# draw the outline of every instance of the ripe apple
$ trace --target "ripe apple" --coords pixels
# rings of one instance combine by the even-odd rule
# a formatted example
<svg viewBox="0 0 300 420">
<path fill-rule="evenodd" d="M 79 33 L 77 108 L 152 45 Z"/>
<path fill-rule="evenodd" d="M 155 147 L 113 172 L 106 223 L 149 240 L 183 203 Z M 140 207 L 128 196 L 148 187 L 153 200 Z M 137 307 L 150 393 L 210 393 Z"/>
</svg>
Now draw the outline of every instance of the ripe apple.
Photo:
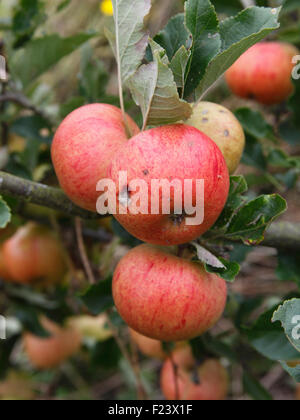
<svg viewBox="0 0 300 420">
<path fill-rule="evenodd" d="M 201 102 L 194 106 L 193 113 L 189 120 L 186 121 L 186 124 L 193 126 L 200 130 L 215 142 L 222 152 L 228 167 L 230 175 L 234 173 L 239 165 L 245 146 L 245 134 L 241 125 L 233 113 L 221 105 L 209 102 Z"/>
<path fill-rule="evenodd" d="M 71 200 L 79 206 L 88 210 L 96 212 L 96 202 L 99 194 L 96 190 L 96 186 L 100 179 L 107 178 L 107 168 L 113 157 L 117 152 L 122 144 L 126 142 L 128 138 L 121 110 L 114 106 L 105 104 L 93 104 L 81 107 L 71 113 L 60 125 L 55 135 L 52 145 L 51 151 L 53 164 L 61 187 Z M 127 115 L 127 123 L 133 135 L 138 133 L 139 129 L 132 119 Z"/>
<path fill-rule="evenodd" d="M 178 124 L 160 127 L 145 131 L 130 139 L 120 150 L 113 160 L 108 172 L 109 176 L 117 186 L 115 201 L 117 201 L 116 218 L 122 226 L 134 236 L 145 242 L 158 245 L 174 245 L 186 243 L 198 237 L 211 228 L 218 218 L 223 209 L 227 199 L 229 190 L 229 175 L 225 160 L 220 150 L 212 140 L 195 128 L 184 124 Z M 174 194 L 175 187 L 168 191 L 162 188 L 152 189 L 153 183 L 162 180 L 179 184 L 183 191 Z M 129 185 L 136 180 L 141 180 L 146 185 L 147 191 L 137 189 L 133 196 Z M 204 184 L 204 194 L 197 188 L 198 180 L 202 180 Z M 120 172 L 127 172 L 127 179 L 120 181 Z M 163 211 L 163 206 L 166 201 L 171 207 Z M 194 207 L 186 211 L 189 200 Z M 135 200 L 138 193 L 142 196 L 141 200 Z M 188 219 L 193 219 L 194 224 L 188 223 Z M 203 219 L 200 214 L 204 208 Z M 184 182 L 190 180 L 190 186 Z M 199 221 L 194 216 L 200 215 Z M 134 208 L 140 205 L 141 210 Z M 157 201 L 156 210 L 154 205 Z"/>
<path fill-rule="evenodd" d="M 41 370 L 54 368 L 58 366 L 78 351 L 79 351 L 81 343 L 81 336 L 77 329 L 69 327 L 63 328 L 43 316 L 41 319 L 41 323 L 44 328 L 51 336 L 46 338 L 37 337 L 31 333 L 24 333 L 24 346 L 28 357 L 34 367 Z"/>
<path fill-rule="evenodd" d="M 135 331 L 131 329 L 129 329 L 131 338 L 135 343 L 142 354 L 148 357 L 164 360 L 167 356 L 163 348 L 161 341 L 152 339 L 140 334 Z"/>
<path fill-rule="evenodd" d="M 200 335 L 212 327 L 220 318 L 225 308 L 227 293 L 226 282 L 217 275 L 207 273 L 201 264 L 180 258 L 172 254 L 170 248 L 163 248 L 145 244 L 132 249 L 120 262 L 115 271 L 113 279 L 113 295 L 115 304 L 120 315 L 130 327 L 139 333 L 153 339 L 167 342 L 188 340 Z"/>
<path fill-rule="evenodd" d="M 292 62 L 292 58 L 299 53 L 298 49 L 290 44 L 278 42 L 262 42 L 255 45 L 243 54 L 226 73 L 226 79 L 230 87 L 235 94 L 243 98 L 252 98 L 263 104 L 269 105 L 278 104 L 287 99 L 293 91 L 293 85 L 291 80 L 293 67 L 296 65 Z"/>
<path fill-rule="evenodd" d="M 228 375 L 226 370 L 218 360 L 211 359 L 207 360 L 199 367 L 194 358 L 190 346 L 187 347 L 177 350 L 173 353 L 172 358 L 168 358 L 163 367 L 161 374 L 161 388 L 164 395 L 168 400 L 224 400 L 228 393 Z"/>
<path fill-rule="evenodd" d="M 134 341 L 137 346 L 139 350 L 143 355 L 151 358 L 155 358 L 160 360 L 164 360 L 168 357 L 168 353 L 164 350 L 163 345 L 161 341 L 152 339 L 141 334 L 137 332 L 130 328 L 129 329 L 130 335 L 132 340 Z M 175 348 L 181 348 L 187 345 L 185 341 L 180 341 L 175 344 Z"/>
<path fill-rule="evenodd" d="M 54 235 L 46 228 L 31 222 L 18 229 L 14 235 L 4 243 L 1 254 L 0 260 L 4 261 L 5 267 L 9 275 L 5 280 L 11 280 L 17 283 L 34 285 L 33 284 L 46 286 L 62 282 L 66 271 L 66 264 L 64 252 L 61 245 Z"/>
</svg>

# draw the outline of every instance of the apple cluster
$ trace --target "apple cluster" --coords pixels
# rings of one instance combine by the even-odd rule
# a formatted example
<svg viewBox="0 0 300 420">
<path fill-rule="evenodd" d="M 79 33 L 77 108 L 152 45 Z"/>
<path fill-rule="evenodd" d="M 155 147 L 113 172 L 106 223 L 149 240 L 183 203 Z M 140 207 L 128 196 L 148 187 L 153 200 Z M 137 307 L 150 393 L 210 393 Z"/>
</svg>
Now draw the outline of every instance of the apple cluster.
<svg viewBox="0 0 300 420">
<path fill-rule="evenodd" d="M 203 180 L 205 186 L 203 203 L 204 213 L 202 223 L 191 225 L 186 223 L 187 213 L 177 213 L 178 204 L 175 197 L 170 197 L 170 211 L 167 215 L 163 210 L 164 191 L 160 191 L 158 212 L 138 213 L 130 211 L 130 205 L 126 212 L 116 211 L 114 216 L 129 233 L 146 243 L 131 250 L 119 263 L 113 276 L 113 295 L 115 304 L 121 316 L 132 329 L 132 334 L 141 334 L 149 340 L 147 346 L 154 340 L 169 342 L 179 342 L 192 339 L 202 334 L 215 325 L 224 311 L 227 295 L 226 282 L 217 275 L 207 273 L 203 265 L 178 255 L 178 246 L 194 240 L 209 230 L 218 219 L 227 201 L 230 183 L 229 176 L 234 173 L 239 165 L 245 145 L 245 135 L 240 123 L 229 110 L 217 104 L 206 102 L 199 102 L 193 106 L 193 115 L 183 123 L 156 127 L 142 132 L 130 116 L 114 106 L 106 104 L 93 104 L 84 106 L 72 112 L 62 123 L 55 134 L 51 151 L 54 167 L 61 187 L 69 198 L 82 208 L 96 212 L 99 193 L 95 186 L 103 179 L 112 180 L 116 186 L 114 194 L 118 209 L 131 200 L 132 192 L 128 185 L 133 180 L 142 179 L 149 187 L 146 199 L 150 210 L 152 206 L 151 182 L 158 179 L 175 180 L 192 180 L 192 190 L 182 189 L 182 201 L 189 192 L 192 204 L 197 201 L 196 180 Z M 297 52 L 288 45 L 277 43 L 260 43 L 249 50 L 228 70 L 226 77 L 229 85 L 238 96 L 253 98 L 264 104 L 275 104 L 285 99 L 292 93 L 291 73 L 292 69 L 291 58 Z M 218 399 L 225 398 L 227 380 L 225 372 L 218 362 L 211 360 L 204 363 L 199 370 L 203 383 L 196 385 L 189 381 L 189 371 L 196 363 L 189 349 L 180 351 L 173 356 L 180 372 L 177 390 L 167 384 L 172 383 L 173 363 L 167 359 L 162 374 L 162 388 L 167 398 L 175 398 L 177 392 L 181 398 L 209 399 L 217 381 L 219 383 Z M 121 185 L 118 176 L 123 172 L 127 174 L 126 183 Z M 160 345 L 155 342 L 156 350 L 160 357 L 165 357 Z"/>
</svg>

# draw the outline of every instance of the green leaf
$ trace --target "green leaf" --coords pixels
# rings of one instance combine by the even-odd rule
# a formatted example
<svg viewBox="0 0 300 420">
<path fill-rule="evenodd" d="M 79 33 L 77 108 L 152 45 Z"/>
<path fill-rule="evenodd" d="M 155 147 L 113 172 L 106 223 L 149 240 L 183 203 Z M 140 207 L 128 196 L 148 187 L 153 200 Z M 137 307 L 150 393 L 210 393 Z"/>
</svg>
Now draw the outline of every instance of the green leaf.
<svg viewBox="0 0 300 420">
<path fill-rule="evenodd" d="M 191 35 L 187 29 L 184 24 L 184 14 L 178 14 L 170 19 L 168 23 L 165 28 L 161 31 L 154 37 L 154 41 L 160 45 L 165 50 L 170 61 L 171 61 L 180 48 L 184 47 L 185 49 L 189 49 L 191 45 Z"/>
<path fill-rule="evenodd" d="M 230 16 L 239 12 L 242 8 L 242 4 L 240 0 L 225 0 L 227 1 L 221 0 L 212 0 L 212 2 L 216 9 L 217 13 L 220 13 L 225 14 Z"/>
<path fill-rule="evenodd" d="M 288 339 L 293 346 L 300 352 L 300 299 L 293 299 L 283 303 L 273 314 L 272 322 L 280 321 L 283 328 Z M 299 361 L 300 359 L 300 353 L 299 355 Z"/>
<path fill-rule="evenodd" d="M 187 50 L 183 45 L 176 53 L 172 59 L 171 64 L 170 62 L 170 67 L 173 73 L 174 77 L 176 83 L 178 88 L 184 88 L 185 82 L 185 74 L 187 66 L 191 53 L 189 50 Z"/>
<path fill-rule="evenodd" d="M 10 223 L 11 219 L 11 211 L 9 207 L 0 195 L 0 228 L 2 229 L 4 228 Z M 0 179 L 0 186 L 1 184 L 1 177 Z"/>
<path fill-rule="evenodd" d="M 151 45 L 154 61 L 146 65 L 141 66 L 130 80 L 129 84 L 134 100 L 141 108 L 144 122 L 143 127 L 174 123 L 178 121 L 189 117 L 192 113 L 192 106 L 179 98 L 173 74 L 168 66 L 169 62 L 165 51 L 157 44 L 151 40 Z"/>
<path fill-rule="evenodd" d="M 271 32 L 279 28 L 278 18 L 280 12 L 280 8 L 276 9 L 255 7 L 251 7 L 244 10 L 234 17 L 229 18 L 220 23 L 220 32 L 222 44 L 220 53 L 210 61 L 208 65 L 197 89 L 197 99 L 203 96 L 207 91 L 234 63 L 243 53 L 258 42 L 265 38 Z"/>
<path fill-rule="evenodd" d="M 211 273 L 217 274 L 222 278 L 228 282 L 233 283 L 238 275 L 240 270 L 240 266 L 238 263 L 229 261 L 225 259 L 220 257 L 219 259 L 220 261 L 224 266 L 224 268 L 219 268 L 213 267 L 207 264 L 205 264 L 206 272 Z"/>
<path fill-rule="evenodd" d="M 13 17 L 12 26 L 12 30 L 16 38 L 14 45 L 15 48 L 18 48 L 22 46 L 31 39 L 38 26 L 45 20 L 46 16 L 44 12 L 44 4 L 39 0 L 21 0 L 17 8 Z"/>
<path fill-rule="evenodd" d="M 276 194 L 272 195 L 267 195 L 261 196 L 251 201 L 241 208 L 231 221 L 225 236 L 229 239 L 237 240 L 241 239 L 244 243 L 253 245 L 258 244 L 263 241 L 265 232 L 270 223 L 280 215 L 287 210 L 287 203 L 283 198 Z"/>
<path fill-rule="evenodd" d="M 185 96 L 190 96 L 198 86 L 205 73 L 207 67 L 210 61 L 220 52 L 222 43 L 219 31 L 219 22 L 214 8 L 209 0 L 187 0 L 185 4 L 185 25 L 192 35 L 193 39 L 191 50 L 191 54 L 186 75 Z"/>
<path fill-rule="evenodd" d="M 245 165 L 252 166 L 262 171 L 263 172 L 265 172 L 267 168 L 267 161 L 265 156 L 264 153 L 262 145 L 256 138 L 250 135 L 246 135 L 246 144 L 244 152 L 242 157 L 242 161 Z"/>
<path fill-rule="evenodd" d="M 26 305 L 21 305 L 16 308 L 15 313 L 16 318 L 20 321 L 24 328 L 26 330 L 39 337 L 43 338 L 47 338 L 51 336 L 44 328 L 41 324 L 39 318 L 39 314 L 36 309 L 33 308 Z"/>
<path fill-rule="evenodd" d="M 60 4 L 59 4 L 57 8 L 57 12 L 60 12 L 66 8 L 70 4 L 72 0 L 62 0 Z"/>
<path fill-rule="evenodd" d="M 299 256 L 298 252 L 292 253 L 294 252 L 288 251 L 278 250 L 278 266 L 276 272 L 277 277 L 282 281 L 294 281 L 300 289 L 300 263 Z"/>
<path fill-rule="evenodd" d="M 52 128 L 49 122 L 42 117 L 38 115 L 33 115 L 29 116 L 24 116 L 19 118 L 15 120 L 11 127 L 11 131 L 19 136 L 29 140 L 36 140 L 42 143 L 50 144 L 52 139 Z M 50 134 L 45 135 L 41 134 L 45 128 L 46 133 L 50 132 Z"/>
<path fill-rule="evenodd" d="M 271 150 L 268 156 L 268 160 L 269 164 L 276 167 L 289 168 L 295 168 L 300 169 L 300 157 L 291 157 L 286 154 L 283 150 L 279 149 L 275 149 Z"/>
<path fill-rule="evenodd" d="M 214 229 L 221 229 L 225 227 L 230 221 L 234 213 L 246 202 L 246 198 L 242 196 L 248 189 L 247 182 L 243 176 L 230 176 L 230 188 L 228 197 L 227 202 L 224 208 L 222 213 L 213 228 Z"/>
<path fill-rule="evenodd" d="M 109 77 L 107 72 L 102 61 L 94 57 L 94 53 L 93 49 L 90 44 L 86 44 L 82 49 L 81 65 L 80 67 L 79 80 L 80 84 L 79 89 L 80 95 L 85 97 L 88 103 L 93 103 L 102 102 L 103 98 L 105 95 Z"/>
<path fill-rule="evenodd" d="M 248 373 L 244 371 L 243 376 L 243 381 L 244 391 L 251 396 L 254 400 L 261 401 L 269 401 L 273 400 L 273 399 L 269 392 L 262 386 L 260 382 Z"/>
<path fill-rule="evenodd" d="M 118 65 L 122 81 L 125 84 L 128 80 L 135 72 L 142 61 L 144 57 L 149 37 L 144 28 L 144 18 L 149 13 L 151 6 L 151 0 L 131 0 L 129 3 L 128 0 L 112 0 L 114 11 L 114 28 L 111 32 L 107 27 L 105 31 L 114 52 Z"/>
<path fill-rule="evenodd" d="M 14 54 L 9 64 L 12 72 L 22 83 L 24 87 L 27 87 L 34 82 L 40 76 L 56 64 L 64 57 L 70 54 L 90 39 L 96 35 L 90 34 L 78 33 L 80 34 L 65 38 L 61 38 L 58 34 L 48 35 L 35 39 L 25 45 L 26 46 Z"/>
<path fill-rule="evenodd" d="M 119 348 L 115 340 L 112 338 L 104 342 L 97 343 L 92 352 L 91 356 L 91 360 L 93 365 L 100 366 L 105 369 L 114 369 L 117 365 L 122 356 Z"/>
<path fill-rule="evenodd" d="M 272 323 L 272 319 L 276 306 L 260 316 L 251 328 L 243 328 L 242 330 L 246 335 L 251 345 L 261 354 L 271 360 L 276 361 L 290 361 L 297 360 L 299 354 L 295 348 L 291 345 L 279 323 Z"/>
<path fill-rule="evenodd" d="M 249 108 L 241 108 L 235 111 L 235 115 L 239 121 L 242 125 L 245 132 L 250 135 L 257 139 L 262 139 L 267 138 L 274 139 L 274 132 L 272 126 L 268 123 L 260 112 L 253 110 Z"/>
<path fill-rule="evenodd" d="M 113 306 L 112 289 L 112 277 L 107 278 L 107 279 L 89 287 L 87 291 L 82 295 L 80 297 L 81 300 L 92 314 L 96 316 Z"/>
</svg>

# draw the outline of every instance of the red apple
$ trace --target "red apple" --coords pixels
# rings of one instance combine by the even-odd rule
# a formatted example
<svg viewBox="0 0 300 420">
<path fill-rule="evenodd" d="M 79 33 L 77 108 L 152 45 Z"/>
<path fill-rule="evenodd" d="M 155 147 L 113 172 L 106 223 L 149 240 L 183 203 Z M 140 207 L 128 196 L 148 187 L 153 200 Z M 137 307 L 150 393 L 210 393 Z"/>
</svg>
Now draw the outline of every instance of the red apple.
<svg viewBox="0 0 300 420">
<path fill-rule="evenodd" d="M 180 258 L 171 254 L 171 250 L 149 245 L 141 245 L 130 251 L 120 262 L 115 271 L 113 279 L 113 295 L 115 304 L 121 316 L 132 329 L 150 338 L 167 342 L 188 340 L 200 335 L 209 329 L 218 321 L 222 314 L 226 303 L 227 289 L 225 281 L 216 275 L 207 273 L 201 264 Z"/>
<path fill-rule="evenodd" d="M 43 317 L 41 323 L 46 331 L 52 336 L 45 338 L 38 337 L 30 333 L 26 333 L 24 336 L 24 344 L 27 355 L 33 366 L 39 369 L 48 369 L 55 368 L 79 350 L 81 343 L 81 337 L 78 330 L 70 327 L 66 328 L 61 327 L 48 319 Z"/>
<path fill-rule="evenodd" d="M 131 338 L 137 346 L 138 348 L 142 354 L 148 357 L 155 358 L 162 360 L 164 360 L 167 356 L 163 348 L 162 343 L 161 341 L 152 339 L 140 334 L 135 331 L 131 329 L 129 329 Z"/>
<path fill-rule="evenodd" d="M 189 120 L 186 121 L 186 124 L 190 125 L 200 130 L 212 139 L 220 149 L 223 154 L 229 170 L 229 174 L 233 174 L 239 166 L 245 145 L 245 133 L 240 123 L 233 113 L 223 106 L 209 102 L 201 102 L 194 106 L 192 115 Z"/>
<path fill-rule="evenodd" d="M 182 244 L 193 240 L 209 230 L 216 221 L 223 209 L 227 199 L 229 190 L 229 175 L 225 160 L 218 146 L 208 137 L 195 128 L 182 124 L 155 128 L 141 133 L 130 139 L 119 151 L 113 160 L 109 172 L 109 176 L 118 187 L 116 192 L 117 206 L 115 217 L 127 231 L 142 241 L 159 245 L 169 245 Z M 169 194 L 161 188 L 151 188 L 154 181 L 178 182 L 183 191 L 178 194 L 174 194 L 174 187 Z M 137 179 L 143 181 L 148 190 L 142 193 L 142 198 L 139 202 L 135 196 L 139 194 L 141 190 L 129 191 L 131 182 Z M 184 212 L 190 199 L 192 205 L 199 209 L 199 213 L 192 213 L 193 209 Z M 199 179 L 204 183 L 204 195 L 196 188 Z M 127 173 L 127 179 L 120 181 L 120 172 Z M 169 209 L 163 210 L 163 202 L 169 203 Z M 132 208 L 141 205 L 141 211 Z M 200 213 L 200 209 L 204 210 L 202 219 Z M 158 195 L 156 210 L 154 203 Z M 190 186 L 184 183 L 190 179 Z M 129 202 L 128 211 L 125 205 Z M 128 194 L 123 203 L 124 195 Z M 192 218 L 194 224 L 189 223 Z"/>
<path fill-rule="evenodd" d="M 74 111 L 62 122 L 57 131 L 54 138 L 51 149 L 52 159 L 57 176 L 61 186 L 64 191 L 73 202 L 85 209 L 96 212 L 96 202 L 99 194 L 96 190 L 96 186 L 99 180 L 107 177 L 107 168 L 113 157 L 117 152 L 122 144 L 126 142 L 128 138 L 121 110 L 114 106 L 105 104 L 93 104 L 84 106 Z M 133 135 L 138 133 L 139 129 L 132 119 L 127 115 L 127 123 Z"/>
<path fill-rule="evenodd" d="M 67 269 L 64 251 L 60 243 L 53 233 L 44 227 L 33 223 L 29 223 L 18 229 L 16 233 L 9 239 L 3 245 L 0 259 L 1 273 L 5 268 L 7 275 L 4 280 L 10 280 L 17 283 L 24 284 L 48 286 L 62 282 Z"/>
<path fill-rule="evenodd" d="M 243 54 L 226 73 L 226 78 L 230 87 L 235 94 L 243 98 L 252 98 L 263 104 L 269 105 L 281 103 L 289 97 L 293 91 L 293 85 L 291 80 L 293 67 L 296 65 L 292 61 L 293 56 L 300 54 L 297 48 L 289 44 L 277 42 L 262 42 L 255 45 Z"/>
<path fill-rule="evenodd" d="M 196 360 L 194 359 L 190 346 L 177 350 L 173 353 L 172 357 L 165 362 L 161 373 L 161 388 L 164 395 L 168 400 L 201 400 L 205 401 L 210 400 L 224 400 L 228 393 L 228 375 L 226 370 L 218 360 L 210 359 L 205 361 L 201 366 L 197 366 Z M 193 372 L 197 382 L 193 378 Z"/>
</svg>

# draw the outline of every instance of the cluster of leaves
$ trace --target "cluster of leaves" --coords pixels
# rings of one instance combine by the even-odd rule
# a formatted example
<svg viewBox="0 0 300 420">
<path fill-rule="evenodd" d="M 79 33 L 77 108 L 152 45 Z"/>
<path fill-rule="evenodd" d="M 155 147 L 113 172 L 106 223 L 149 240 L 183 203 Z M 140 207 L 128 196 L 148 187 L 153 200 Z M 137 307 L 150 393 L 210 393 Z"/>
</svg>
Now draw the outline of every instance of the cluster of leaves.
<svg viewBox="0 0 300 420">
<path fill-rule="evenodd" d="M 144 120 L 144 127 L 176 122 L 188 118 L 192 112 L 192 108 L 184 99 L 199 100 L 208 90 L 240 56 L 244 52 L 271 32 L 279 27 L 278 18 L 280 9 L 252 7 L 244 10 L 237 15 L 219 22 L 214 6 L 209 0 L 186 0 L 185 5 L 185 12 L 172 18 L 164 29 L 148 42 L 148 35 L 143 26 L 144 19 L 150 8 L 150 0 L 138 1 L 132 1 L 129 9 L 126 0 L 113 1 L 115 26 L 114 31 L 106 31 L 114 51 L 118 63 L 120 91 L 123 83 L 128 85 L 137 104 L 141 108 Z M 144 57 L 149 64 L 141 64 Z M 128 25 L 132 27 L 132 31 L 128 32 Z"/>
</svg>

